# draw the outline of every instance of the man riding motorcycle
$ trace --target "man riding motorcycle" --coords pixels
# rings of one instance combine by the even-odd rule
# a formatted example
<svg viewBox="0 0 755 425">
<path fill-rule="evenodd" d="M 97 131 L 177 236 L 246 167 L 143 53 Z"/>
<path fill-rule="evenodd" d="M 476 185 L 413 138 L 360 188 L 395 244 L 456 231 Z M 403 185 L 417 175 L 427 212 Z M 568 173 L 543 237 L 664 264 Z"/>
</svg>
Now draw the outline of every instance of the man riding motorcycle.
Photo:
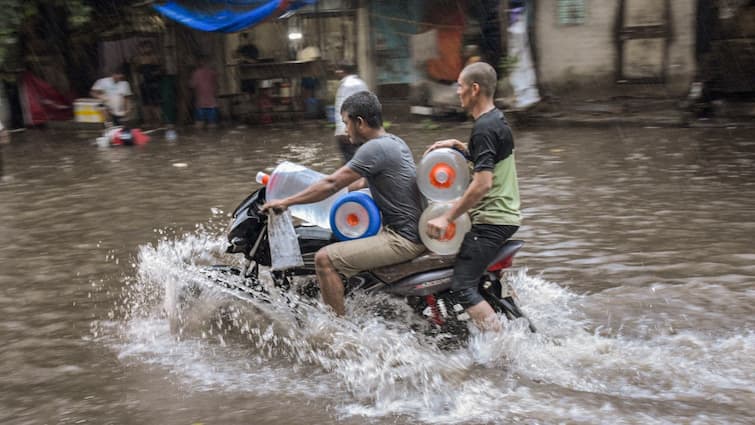
<svg viewBox="0 0 755 425">
<path fill-rule="evenodd" d="M 376 236 L 331 244 L 320 249 L 315 256 L 316 273 L 324 301 L 339 315 L 345 315 L 343 276 L 348 278 L 362 271 L 408 261 L 422 254 L 426 249 L 419 240 L 418 223 L 422 210 L 420 193 L 416 181 L 416 169 L 411 151 L 402 139 L 385 131 L 382 126 L 382 114 L 380 102 L 374 94 L 364 91 L 352 95 L 344 101 L 340 112 L 351 142 L 360 146 L 351 160 L 344 166 L 295 195 L 264 204 L 261 210 L 279 213 L 293 205 L 311 203 L 325 199 L 345 187 L 355 190 L 368 186 L 375 202 L 382 213 L 384 226 Z"/>
<path fill-rule="evenodd" d="M 427 151 L 443 147 L 461 150 L 474 164 L 474 174 L 471 182 L 464 193 L 445 214 L 428 222 L 427 231 L 429 237 L 438 238 L 444 235 L 449 224 L 466 212 L 470 212 L 473 224 L 470 232 L 465 235 L 454 268 L 451 291 L 478 327 L 484 330 L 500 330 L 501 326 L 491 305 L 479 294 L 478 281 L 488 265 L 505 242 L 517 231 L 520 224 L 520 202 L 514 155 L 513 136 L 502 112 L 494 106 L 493 99 L 497 81 L 496 71 L 488 63 L 478 62 L 466 66 L 459 75 L 457 93 L 463 108 L 472 115 L 475 121 L 468 145 L 454 139 L 435 142 Z"/>
</svg>

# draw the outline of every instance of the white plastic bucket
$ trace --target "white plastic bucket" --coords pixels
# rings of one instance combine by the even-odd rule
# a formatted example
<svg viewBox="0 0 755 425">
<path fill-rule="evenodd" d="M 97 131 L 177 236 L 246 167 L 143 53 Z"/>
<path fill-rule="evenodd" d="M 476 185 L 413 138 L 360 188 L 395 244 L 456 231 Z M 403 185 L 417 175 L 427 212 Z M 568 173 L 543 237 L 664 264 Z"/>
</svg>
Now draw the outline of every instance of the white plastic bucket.
<svg viewBox="0 0 755 425">
<path fill-rule="evenodd" d="M 90 98 L 79 98 L 74 101 L 74 119 L 76 122 L 93 123 L 104 123 L 106 116 L 105 110 L 101 100 Z"/>
</svg>

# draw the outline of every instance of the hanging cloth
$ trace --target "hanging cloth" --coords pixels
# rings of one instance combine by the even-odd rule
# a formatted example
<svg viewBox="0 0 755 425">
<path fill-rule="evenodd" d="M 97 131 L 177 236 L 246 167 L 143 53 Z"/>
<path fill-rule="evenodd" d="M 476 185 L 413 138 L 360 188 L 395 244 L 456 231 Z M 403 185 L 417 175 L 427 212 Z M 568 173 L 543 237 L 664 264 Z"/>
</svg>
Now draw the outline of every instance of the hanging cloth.
<svg viewBox="0 0 755 425">
<path fill-rule="evenodd" d="M 267 1 L 219 0 L 211 2 L 220 6 L 218 10 L 193 10 L 180 4 L 175 0 L 171 0 L 164 4 L 158 4 L 152 5 L 156 10 L 166 17 L 187 26 L 201 31 L 230 33 L 239 31 L 255 25 L 271 17 L 277 17 L 306 5 L 314 3 L 318 0 L 277 0 Z M 258 5 L 250 10 L 252 5 Z"/>
</svg>

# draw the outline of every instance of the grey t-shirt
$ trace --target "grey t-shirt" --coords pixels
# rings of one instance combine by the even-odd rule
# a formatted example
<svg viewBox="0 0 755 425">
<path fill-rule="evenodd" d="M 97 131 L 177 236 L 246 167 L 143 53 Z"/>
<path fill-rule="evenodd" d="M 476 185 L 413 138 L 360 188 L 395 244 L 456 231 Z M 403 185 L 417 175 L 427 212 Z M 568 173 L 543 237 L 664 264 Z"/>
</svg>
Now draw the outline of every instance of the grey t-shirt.
<svg viewBox="0 0 755 425">
<path fill-rule="evenodd" d="M 358 148 L 353 158 L 346 165 L 367 179 L 371 194 L 383 217 L 383 225 L 391 229 L 400 235 L 413 242 L 420 243 L 418 231 L 418 222 L 422 211 L 420 194 L 416 180 L 416 170 L 414 161 L 411 151 L 403 140 L 393 134 L 387 134 L 368 141 Z"/>
</svg>

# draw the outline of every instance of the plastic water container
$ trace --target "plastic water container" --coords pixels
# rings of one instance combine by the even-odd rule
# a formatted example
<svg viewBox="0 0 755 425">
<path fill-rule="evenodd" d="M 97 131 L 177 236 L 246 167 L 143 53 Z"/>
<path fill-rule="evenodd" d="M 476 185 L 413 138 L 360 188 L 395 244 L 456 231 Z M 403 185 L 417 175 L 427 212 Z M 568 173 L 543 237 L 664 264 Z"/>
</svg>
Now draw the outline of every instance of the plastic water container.
<svg viewBox="0 0 755 425">
<path fill-rule="evenodd" d="M 177 139 L 177 134 L 175 130 L 173 129 L 167 129 L 165 133 L 165 139 L 170 142 L 176 141 Z"/>
<path fill-rule="evenodd" d="M 367 192 L 359 191 L 355 191 L 341 197 L 333 204 L 330 215 L 330 226 L 335 236 L 340 240 L 348 240 L 364 238 L 377 234 L 380 229 L 382 223 L 379 209 L 372 198 Z"/>
<path fill-rule="evenodd" d="M 121 143 L 122 144 L 128 146 L 132 145 L 134 144 L 134 140 L 132 132 L 129 128 L 123 127 L 116 137 L 120 139 Z"/>
<path fill-rule="evenodd" d="M 74 101 L 74 118 L 76 122 L 91 123 L 101 123 L 105 122 L 106 114 L 105 108 L 102 100 L 91 98 L 79 98 Z"/>
<path fill-rule="evenodd" d="M 110 146 L 110 141 L 108 137 L 104 136 L 101 136 L 96 138 L 96 142 L 97 146 L 102 148 L 106 148 Z"/>
<path fill-rule="evenodd" d="M 335 123 L 335 107 L 331 105 L 330 106 L 326 106 L 325 111 L 326 109 L 326 117 L 328 122 L 331 123 Z"/>
<path fill-rule="evenodd" d="M 453 200 L 462 196 L 469 184 L 469 171 L 467 162 L 463 155 L 454 149 L 446 148 L 440 148 L 429 152 L 421 159 L 417 167 L 417 181 L 420 191 L 428 200 L 440 202 Z"/>
<path fill-rule="evenodd" d="M 267 187 L 266 193 L 268 201 L 279 200 L 291 196 L 300 192 L 326 176 L 326 175 L 289 161 L 283 161 L 268 175 L 261 172 L 257 174 L 257 182 L 263 184 Z M 290 207 L 291 215 L 323 228 L 330 229 L 330 213 L 332 205 L 341 197 L 349 192 L 344 188 L 335 194 L 321 201 L 314 203 L 297 205 Z"/>
<path fill-rule="evenodd" d="M 419 230 L 421 241 L 428 249 L 437 254 L 444 255 L 450 255 L 455 254 L 459 251 L 465 235 L 471 228 L 471 221 L 469 215 L 465 213 L 450 224 L 445 233 L 440 239 L 432 239 L 427 233 L 427 224 L 429 220 L 440 216 L 450 208 L 452 204 L 448 203 L 431 203 L 420 216 L 419 223 Z"/>
</svg>

